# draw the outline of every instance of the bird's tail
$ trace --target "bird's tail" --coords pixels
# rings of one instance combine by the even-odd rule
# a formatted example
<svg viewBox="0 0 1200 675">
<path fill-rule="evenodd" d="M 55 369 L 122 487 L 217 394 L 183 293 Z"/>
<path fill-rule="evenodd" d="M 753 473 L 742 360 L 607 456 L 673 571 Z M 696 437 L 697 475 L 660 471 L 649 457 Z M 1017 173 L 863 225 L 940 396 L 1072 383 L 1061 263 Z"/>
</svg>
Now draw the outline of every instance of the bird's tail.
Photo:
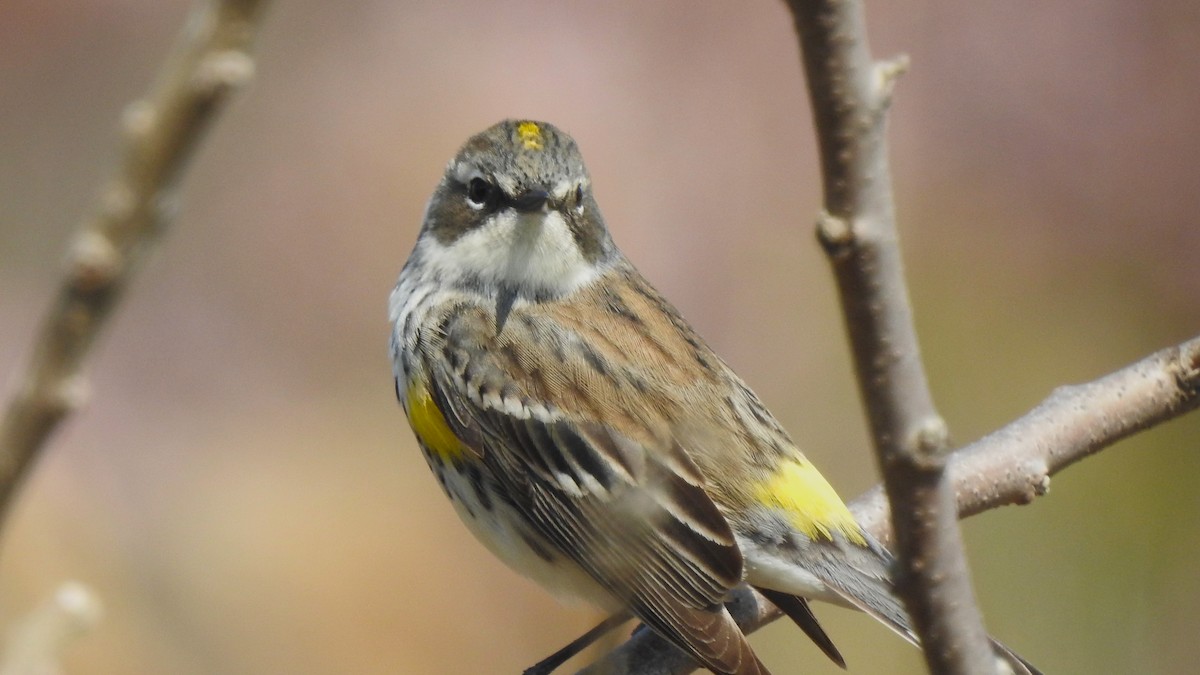
<svg viewBox="0 0 1200 675">
<path fill-rule="evenodd" d="M 861 610 L 891 629 L 908 642 L 920 646 L 919 640 L 912 627 L 912 622 L 902 602 L 896 594 L 890 576 L 892 557 L 882 546 L 869 537 L 866 546 L 859 546 L 846 541 L 828 542 L 812 542 L 795 552 L 804 559 L 797 562 L 822 582 L 827 592 L 821 599 Z M 1042 675 L 1040 671 L 1026 660 L 1001 643 L 989 637 L 997 657 L 1007 663 L 1015 675 Z M 791 616 L 778 598 L 791 592 L 761 580 L 751 579 L 752 583 L 775 589 L 766 596 Z M 831 642 L 826 646 L 796 618 L 792 617 L 836 663 L 843 664 Z M 828 641 L 818 625 L 816 631 Z"/>
<path fill-rule="evenodd" d="M 817 620 L 805 598 L 766 588 L 755 588 L 803 630 L 825 655 L 841 668 L 846 669 L 846 663 L 839 651 Z"/>
<path fill-rule="evenodd" d="M 819 568 L 815 570 L 822 581 L 847 603 L 863 611 L 890 628 L 913 645 L 920 646 L 919 640 L 912 626 L 912 622 L 901 600 L 896 594 L 890 575 L 893 558 L 879 543 L 869 539 L 867 548 L 858 550 L 870 552 L 875 564 L 853 564 L 862 560 L 860 556 L 848 557 L 852 564 L 847 565 L 837 574 L 821 574 L 829 568 Z M 988 636 L 995 655 L 1010 667 L 1014 675 L 1043 675 L 1036 667 L 1002 643 Z M 842 547 L 858 548 L 851 544 L 842 543 Z"/>
<path fill-rule="evenodd" d="M 913 630 L 908 615 L 898 598 L 893 595 L 882 596 L 883 602 L 871 602 L 880 599 L 881 596 L 870 596 L 863 598 L 852 596 L 842 588 L 833 588 L 848 603 L 861 610 L 890 628 L 909 642 L 919 647 L 921 643 Z M 1007 663 L 1014 675 L 1042 675 L 1041 671 L 1001 642 L 989 636 L 988 638 L 997 657 Z"/>
</svg>

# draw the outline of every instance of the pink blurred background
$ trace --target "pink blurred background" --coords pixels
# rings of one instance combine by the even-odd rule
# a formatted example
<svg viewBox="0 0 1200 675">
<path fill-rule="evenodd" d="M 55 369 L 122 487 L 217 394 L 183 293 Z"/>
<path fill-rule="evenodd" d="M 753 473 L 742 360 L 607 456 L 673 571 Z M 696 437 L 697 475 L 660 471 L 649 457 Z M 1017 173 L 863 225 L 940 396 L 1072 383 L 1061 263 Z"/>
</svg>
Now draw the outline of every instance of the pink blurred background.
<svg viewBox="0 0 1200 675">
<path fill-rule="evenodd" d="M 550 120 L 574 134 L 588 159 L 601 206 L 619 244 L 754 387 L 847 499 L 876 482 L 830 275 L 811 231 L 820 196 L 811 126 L 791 21 L 782 3 L 505 3 L 294 0 L 273 5 L 260 41 L 258 78 L 219 122 L 188 177 L 178 220 L 128 295 L 92 362 L 95 401 L 54 439 L 6 526 L 0 558 L 0 625 L 8 625 L 68 578 L 88 583 L 106 603 L 106 618 L 68 653 L 68 673 L 514 673 L 574 637 L 598 618 L 586 608 L 566 608 L 492 559 L 459 524 L 424 466 L 392 394 L 385 304 L 444 164 L 470 134 L 511 115 Z M 890 135 L 901 235 L 923 346 L 936 397 L 957 441 L 967 442 L 1023 413 L 1060 384 L 1089 380 L 1200 332 L 1200 5 L 1192 1 L 1018 3 L 872 3 L 869 20 L 876 55 L 910 54 L 913 69 L 899 84 Z M 1200 660 L 1200 496 L 1200 417 L 1194 415 L 1131 439 L 1055 478 L 1051 495 L 1029 507 L 992 512 L 965 523 L 977 590 L 991 630 L 1048 672 L 1184 673 Z M 0 9 L 0 382 L 9 392 L 55 286 L 65 245 L 117 156 L 116 120 L 124 104 L 145 90 L 188 13 L 184 0 L 9 0 Z M 817 608 L 855 673 L 920 673 L 919 654 L 866 618 L 834 608 Z M 752 639 L 775 674 L 839 672 L 792 627 L 779 623 Z"/>
</svg>

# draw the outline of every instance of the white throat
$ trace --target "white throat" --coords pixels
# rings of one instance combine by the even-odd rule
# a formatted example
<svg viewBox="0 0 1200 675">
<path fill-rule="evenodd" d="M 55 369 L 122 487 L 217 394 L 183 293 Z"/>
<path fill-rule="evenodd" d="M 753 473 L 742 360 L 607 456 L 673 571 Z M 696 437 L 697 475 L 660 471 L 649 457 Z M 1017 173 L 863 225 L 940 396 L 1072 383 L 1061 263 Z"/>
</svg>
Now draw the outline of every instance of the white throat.
<svg viewBox="0 0 1200 675">
<path fill-rule="evenodd" d="M 486 225 L 463 235 L 448 245 L 443 245 L 433 236 L 422 236 L 416 248 L 425 265 L 445 282 L 473 280 L 487 287 L 515 289 L 520 295 L 559 297 L 569 294 L 593 280 L 600 272 L 597 266 L 584 258 L 562 215 L 555 211 L 530 214 L 505 209 L 496 213 Z"/>
</svg>

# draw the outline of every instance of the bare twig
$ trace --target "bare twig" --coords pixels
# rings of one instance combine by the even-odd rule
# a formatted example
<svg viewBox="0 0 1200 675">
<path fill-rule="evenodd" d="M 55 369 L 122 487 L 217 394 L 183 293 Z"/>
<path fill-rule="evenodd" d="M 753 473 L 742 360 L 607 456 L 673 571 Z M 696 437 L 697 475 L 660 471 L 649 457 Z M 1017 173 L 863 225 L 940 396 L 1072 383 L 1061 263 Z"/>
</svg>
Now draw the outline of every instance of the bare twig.
<svg viewBox="0 0 1200 675">
<path fill-rule="evenodd" d="M 111 313 L 126 286 L 169 221 L 175 190 L 188 159 L 231 91 L 249 81 L 255 66 L 248 49 L 260 22 L 265 0 L 211 0 L 200 3 L 192 12 L 174 53 L 166 62 L 148 96 L 129 105 L 122 118 L 125 144 L 123 161 L 100 194 L 98 202 L 69 247 L 67 268 L 56 300 L 49 311 L 35 343 L 35 351 L 0 426 L 0 521 L 8 511 L 13 494 L 52 431 L 66 416 L 86 402 L 87 388 L 82 367 L 98 332 Z"/>
<path fill-rule="evenodd" d="M 85 633 L 101 618 L 102 610 L 100 602 L 89 588 L 77 582 L 68 582 L 61 585 L 52 597 L 9 629 L 0 664 L 0 675 L 48 675 L 61 672 L 60 661 L 64 651 L 72 642 Z"/>
<path fill-rule="evenodd" d="M 1200 407 L 1200 335 L 1180 345 L 1161 351 L 1092 383 L 1061 388 L 1027 414 L 995 432 L 949 455 L 949 475 L 954 488 L 958 513 L 965 517 L 1004 505 L 1025 504 L 1048 491 L 1050 476 L 1130 435 Z M 649 631 L 642 631 L 582 673 L 611 673 L 615 675 L 681 675 L 697 668 L 687 657 Z M 887 502 L 882 486 L 876 486 L 849 504 L 858 522 L 883 541 L 890 537 Z M 779 611 L 744 587 L 739 589 L 733 613 L 747 634 L 779 617 Z"/>
<path fill-rule="evenodd" d="M 885 139 L 885 118 L 895 80 L 907 67 L 907 59 L 875 63 L 869 53 L 862 2 L 841 0 L 789 0 L 801 47 L 820 150 L 825 207 L 818 223 L 818 236 L 835 270 L 843 312 L 853 349 L 856 372 L 884 482 L 893 507 L 897 557 L 896 584 L 921 639 L 927 663 L 932 673 L 995 673 L 996 664 L 971 587 L 950 488 L 944 473 L 948 433 L 934 406 L 921 359 L 898 248 Z"/>
<path fill-rule="evenodd" d="M 956 505 L 961 518 L 1004 505 L 1025 504 L 1049 491 L 1050 477 L 1070 465 L 1126 437 L 1200 407 L 1200 335 L 1177 346 L 1165 349 L 1103 378 L 1085 384 L 1061 387 L 1026 415 L 950 455 L 948 472 L 956 491 Z M 888 506 L 878 485 L 850 504 L 862 526 L 882 537 L 887 533 Z"/>
</svg>

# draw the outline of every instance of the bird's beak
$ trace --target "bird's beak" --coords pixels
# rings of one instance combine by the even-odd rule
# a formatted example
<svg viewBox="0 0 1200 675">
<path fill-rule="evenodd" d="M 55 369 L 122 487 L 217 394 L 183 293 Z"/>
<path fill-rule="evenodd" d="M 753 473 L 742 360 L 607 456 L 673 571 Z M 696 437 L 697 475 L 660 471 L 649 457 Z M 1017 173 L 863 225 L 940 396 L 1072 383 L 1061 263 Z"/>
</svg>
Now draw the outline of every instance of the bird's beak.
<svg viewBox="0 0 1200 675">
<path fill-rule="evenodd" d="M 542 211 L 550 199 L 550 195 L 548 191 L 540 189 L 533 189 L 516 196 L 511 201 L 514 208 L 521 212 L 530 213 Z"/>
</svg>

